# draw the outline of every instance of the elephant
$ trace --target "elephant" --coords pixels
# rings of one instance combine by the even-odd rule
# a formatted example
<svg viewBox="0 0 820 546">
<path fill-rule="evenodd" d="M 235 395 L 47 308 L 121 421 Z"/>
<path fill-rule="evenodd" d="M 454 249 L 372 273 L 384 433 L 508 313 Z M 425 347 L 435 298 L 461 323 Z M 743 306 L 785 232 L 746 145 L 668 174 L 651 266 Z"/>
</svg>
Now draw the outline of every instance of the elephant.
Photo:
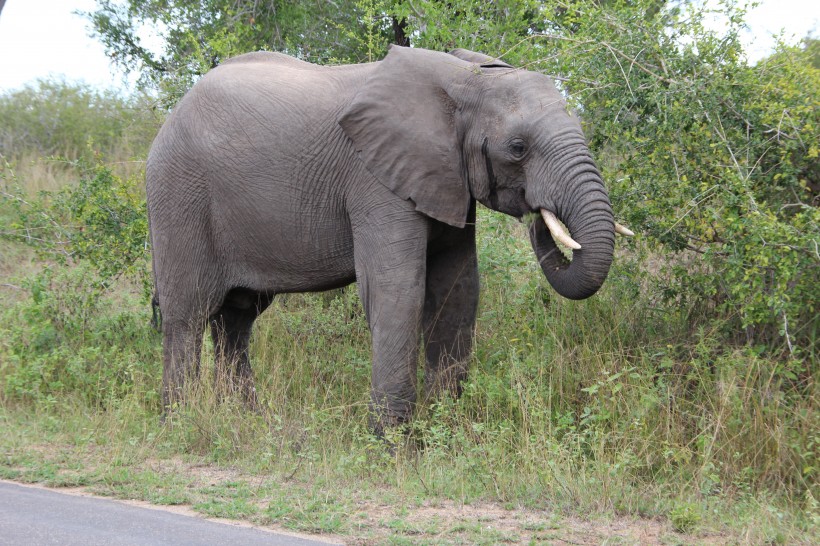
<svg viewBox="0 0 820 546">
<path fill-rule="evenodd" d="M 425 353 L 424 392 L 460 394 L 472 349 L 479 293 L 476 247 L 476 203 L 518 218 L 537 216 L 530 226 L 531 243 L 544 275 L 558 293 L 573 300 L 590 297 L 603 285 L 612 261 L 616 226 L 608 195 L 578 122 L 549 77 L 462 48 L 449 53 L 393 46 L 382 61 L 342 66 L 313 65 L 279 53 L 255 52 L 229 59 L 202 77 L 175 106 L 151 146 L 146 167 L 146 188 L 156 303 L 162 316 L 163 360 L 162 401 L 166 411 L 182 401 L 185 382 L 198 376 L 203 334 L 209 324 L 218 361 L 226 362 L 225 378 L 253 407 L 257 399 L 248 351 L 252 325 L 276 294 L 330 290 L 356 281 L 372 338 L 371 425 L 377 433 L 408 422 L 417 399 L 416 370 L 420 349 Z M 556 240 L 573 249 L 570 261 L 556 244 Z"/>
</svg>

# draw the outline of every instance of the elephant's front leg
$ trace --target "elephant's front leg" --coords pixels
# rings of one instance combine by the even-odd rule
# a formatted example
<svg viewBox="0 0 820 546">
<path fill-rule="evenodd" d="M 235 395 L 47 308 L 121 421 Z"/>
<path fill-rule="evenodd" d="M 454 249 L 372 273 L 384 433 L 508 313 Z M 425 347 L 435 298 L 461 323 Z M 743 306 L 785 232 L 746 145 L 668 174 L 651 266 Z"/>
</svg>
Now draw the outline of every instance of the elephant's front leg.
<svg viewBox="0 0 820 546">
<path fill-rule="evenodd" d="M 427 262 L 426 291 L 423 319 L 425 350 L 425 395 L 429 398 L 443 391 L 449 392 L 455 397 L 460 396 L 463 382 L 467 377 L 468 362 L 471 354 L 478 303 L 479 283 L 475 242 L 474 207 L 468 225 L 461 229 L 448 227 L 444 234 L 431 245 Z"/>
<path fill-rule="evenodd" d="M 426 249 L 428 226 L 414 211 L 412 221 L 356 232 L 354 245 L 358 285 L 372 335 L 372 357 L 371 425 L 377 435 L 382 435 L 386 428 L 402 424 L 409 419 L 416 399 L 416 378 L 422 311 L 424 301 Z"/>
</svg>

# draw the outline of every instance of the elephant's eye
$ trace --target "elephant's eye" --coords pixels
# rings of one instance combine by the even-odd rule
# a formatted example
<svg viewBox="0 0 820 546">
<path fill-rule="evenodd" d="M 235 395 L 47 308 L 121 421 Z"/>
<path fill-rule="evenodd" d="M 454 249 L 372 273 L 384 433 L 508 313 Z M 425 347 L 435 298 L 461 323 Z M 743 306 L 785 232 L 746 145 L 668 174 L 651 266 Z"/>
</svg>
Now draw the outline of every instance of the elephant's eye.
<svg viewBox="0 0 820 546">
<path fill-rule="evenodd" d="M 511 141 L 508 147 L 510 153 L 514 158 L 518 159 L 522 158 L 525 154 L 527 150 L 526 144 L 521 140 L 518 139 Z"/>
</svg>

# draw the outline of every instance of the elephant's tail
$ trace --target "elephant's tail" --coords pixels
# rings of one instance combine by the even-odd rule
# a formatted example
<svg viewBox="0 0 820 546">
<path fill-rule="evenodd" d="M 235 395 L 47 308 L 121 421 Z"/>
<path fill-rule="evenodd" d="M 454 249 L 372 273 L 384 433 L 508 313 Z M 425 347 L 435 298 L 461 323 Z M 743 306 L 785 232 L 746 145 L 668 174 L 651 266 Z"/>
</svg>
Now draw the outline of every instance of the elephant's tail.
<svg viewBox="0 0 820 546">
<path fill-rule="evenodd" d="M 160 331 L 162 321 L 161 310 L 159 306 L 158 293 L 154 291 L 151 301 L 152 310 L 152 314 L 151 325 L 155 330 Z"/>
</svg>

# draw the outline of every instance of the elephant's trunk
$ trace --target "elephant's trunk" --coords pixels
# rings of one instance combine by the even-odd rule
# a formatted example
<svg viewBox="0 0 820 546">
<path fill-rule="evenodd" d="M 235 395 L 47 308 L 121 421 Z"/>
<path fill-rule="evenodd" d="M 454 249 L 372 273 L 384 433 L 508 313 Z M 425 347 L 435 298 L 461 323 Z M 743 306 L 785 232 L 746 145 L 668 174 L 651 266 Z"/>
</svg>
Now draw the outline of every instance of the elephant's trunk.
<svg viewBox="0 0 820 546">
<path fill-rule="evenodd" d="M 588 298 L 597 292 L 605 281 L 613 258 L 615 226 L 611 205 L 597 169 L 589 158 L 578 158 L 562 171 L 560 178 L 574 180 L 574 184 L 562 186 L 571 190 L 564 192 L 562 200 L 549 200 L 555 204 L 554 214 L 568 227 L 570 240 L 561 243 L 573 248 L 572 242 L 576 243 L 570 262 L 557 246 L 547 222 L 537 217 L 530 228 L 530 238 L 539 263 L 547 279 L 556 291 L 564 297 L 577 300 Z M 559 240 L 563 237 L 552 228 Z M 545 220 L 551 215 L 547 213 Z"/>
</svg>

